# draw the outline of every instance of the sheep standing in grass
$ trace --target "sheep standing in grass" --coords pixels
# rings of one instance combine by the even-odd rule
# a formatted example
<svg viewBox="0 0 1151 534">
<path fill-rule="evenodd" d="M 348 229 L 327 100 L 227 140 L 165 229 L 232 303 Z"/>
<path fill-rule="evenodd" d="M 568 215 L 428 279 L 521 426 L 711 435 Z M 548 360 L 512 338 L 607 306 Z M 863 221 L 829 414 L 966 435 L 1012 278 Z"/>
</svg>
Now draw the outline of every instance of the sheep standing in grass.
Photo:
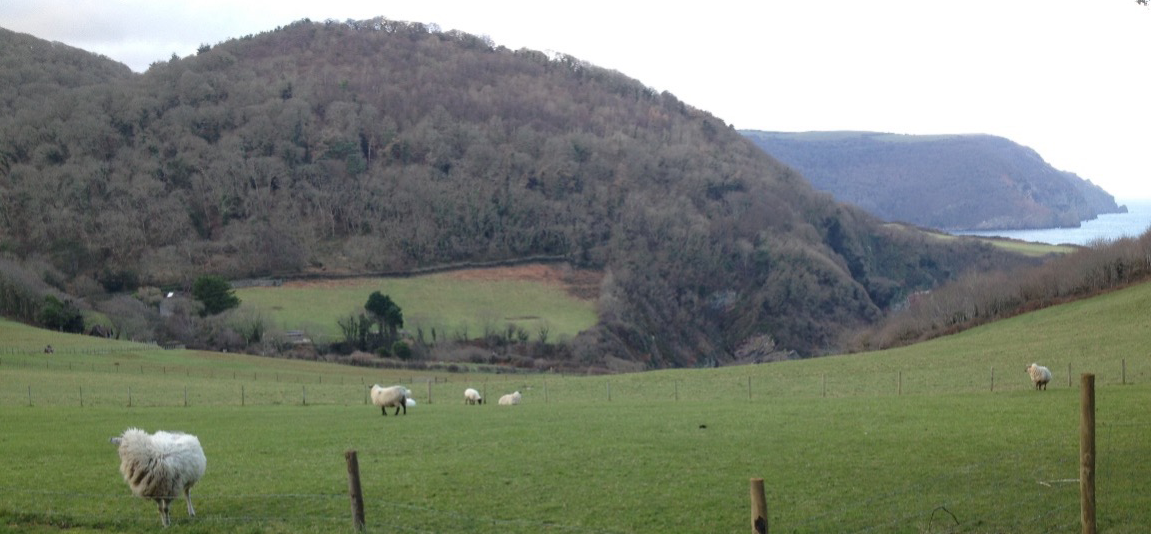
<svg viewBox="0 0 1151 534">
<path fill-rule="evenodd" d="M 1034 384 L 1036 390 L 1045 390 L 1047 385 L 1052 380 L 1052 375 L 1049 369 L 1032 362 L 1032 364 L 1025 368 Z"/>
<path fill-rule="evenodd" d="M 479 392 L 472 388 L 466 388 L 464 394 L 465 404 L 472 405 L 483 404 L 483 399 Z"/>
<path fill-rule="evenodd" d="M 206 458 L 197 437 L 185 433 L 158 431 L 151 435 L 137 428 L 129 428 L 121 436 L 110 439 L 112 443 L 118 445 L 118 452 L 121 460 L 120 471 L 135 496 L 153 499 L 157 502 L 162 523 L 166 528 L 170 523 L 169 504 L 182 493 L 186 501 L 189 516 L 194 518 L 195 514 L 189 491 L 203 475 L 206 469 Z"/>
<path fill-rule="evenodd" d="M 501 396 L 497 403 L 500 405 L 518 405 L 522 399 L 522 395 L 519 391 L 515 391 L 515 392 Z"/>
<path fill-rule="evenodd" d="M 407 400 L 410 396 L 410 391 L 405 387 L 400 385 L 384 387 L 377 384 L 372 386 L 371 391 L 371 397 L 373 404 L 381 408 L 382 415 L 387 416 L 386 407 L 395 407 L 394 415 L 399 415 L 401 408 L 406 416 Z"/>
</svg>

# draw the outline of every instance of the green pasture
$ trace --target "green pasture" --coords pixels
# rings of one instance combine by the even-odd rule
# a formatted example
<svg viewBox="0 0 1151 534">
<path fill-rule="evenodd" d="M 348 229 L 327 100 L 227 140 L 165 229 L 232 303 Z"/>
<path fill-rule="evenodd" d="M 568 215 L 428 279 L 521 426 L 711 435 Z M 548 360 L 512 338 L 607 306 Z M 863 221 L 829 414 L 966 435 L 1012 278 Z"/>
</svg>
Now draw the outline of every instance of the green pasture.
<svg viewBox="0 0 1151 534">
<path fill-rule="evenodd" d="M 1079 247 L 1068 245 L 1054 245 L 1043 243 L 1021 241 L 1013 239 L 992 237 L 968 236 L 964 235 L 958 236 L 932 230 L 928 230 L 900 223 L 887 223 L 886 226 L 890 228 L 901 228 L 906 231 L 919 232 L 940 241 L 947 241 L 961 239 L 972 239 L 982 241 L 996 247 L 1026 256 L 1035 257 L 1041 257 L 1056 254 L 1069 254 L 1076 251 Z"/>
<path fill-rule="evenodd" d="M 369 532 L 699 532 L 746 532 L 749 520 L 748 479 L 765 478 L 772 532 L 1038 533 L 1079 531 L 1078 456 L 1081 373 L 1097 375 L 1098 513 L 1101 532 L 1142 533 L 1151 517 L 1151 411 L 1151 360 L 1146 349 L 1151 332 L 1151 285 L 1145 285 L 983 326 L 964 333 L 897 350 L 752 366 L 600 376 L 440 374 L 372 370 L 316 363 L 152 348 L 38 331 L 0 321 L 0 526 L 15 532 L 145 532 L 160 528 L 154 504 L 133 498 L 118 474 L 115 450 L 106 440 L 129 426 L 192 432 L 199 435 L 209 458 L 208 472 L 193 494 L 199 517 L 188 520 L 181 500 L 173 505 L 174 530 L 190 532 L 351 532 L 344 451 L 358 451 Z M 366 383 L 406 383 L 419 403 L 407 415 L 385 416 L 364 400 Z M 1048 392 L 1033 392 L 1023 367 L 1035 360 L 1056 373 Z M 465 386 L 480 389 L 492 404 L 466 407 L 461 398 Z M 495 398 L 514 389 L 524 393 L 523 405 L 498 407 Z M 49 357 L 37 351 L 49 338 L 58 351 Z"/>
<path fill-rule="evenodd" d="M 549 340 L 570 338 L 593 325 L 597 319 L 594 302 L 576 298 L 557 287 L 540 282 L 517 280 L 467 280 L 441 273 L 422 276 L 397 278 L 372 278 L 344 281 L 337 287 L 256 287 L 237 289 L 235 294 L 246 304 L 267 315 L 278 329 L 301 330 L 325 339 L 340 339 L 341 333 L 337 323 L 340 318 L 364 312 L 364 305 L 374 290 L 387 295 L 403 310 L 406 330 L 415 336 L 420 330 L 428 341 L 454 340 L 460 338 L 475 339 L 483 336 L 486 330 L 502 332 L 509 323 L 523 329 L 534 340 L 539 339 L 540 328 L 547 328 Z"/>
</svg>

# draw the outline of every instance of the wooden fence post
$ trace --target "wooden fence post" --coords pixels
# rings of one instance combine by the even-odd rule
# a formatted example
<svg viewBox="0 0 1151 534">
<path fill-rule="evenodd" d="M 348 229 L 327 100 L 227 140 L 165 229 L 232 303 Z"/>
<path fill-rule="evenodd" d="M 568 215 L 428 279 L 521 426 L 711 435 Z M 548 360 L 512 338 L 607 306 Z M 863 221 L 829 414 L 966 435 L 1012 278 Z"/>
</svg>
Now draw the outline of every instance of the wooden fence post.
<svg viewBox="0 0 1151 534">
<path fill-rule="evenodd" d="M 752 380 L 751 376 L 747 376 L 748 386 L 748 399 L 752 401 Z"/>
<path fill-rule="evenodd" d="M 362 491 L 359 473 L 357 454 L 355 450 L 347 450 L 345 454 L 347 466 L 349 485 L 349 491 L 354 528 L 360 533 L 364 530 L 365 522 Z"/>
<path fill-rule="evenodd" d="M 1067 378 L 1068 388 L 1072 388 L 1072 371 L 1071 364 L 1069 361 L 1067 371 Z"/>
<path fill-rule="evenodd" d="M 428 404 L 432 404 L 432 383 L 430 380 L 427 384 L 428 388 Z"/>
<path fill-rule="evenodd" d="M 901 369 L 898 373 L 898 378 L 897 395 L 902 395 L 902 373 Z"/>
<path fill-rule="evenodd" d="M 1096 534 L 1095 493 L 1095 468 L 1096 460 L 1095 437 L 1095 413 L 1094 374 L 1082 374 L 1081 385 L 1080 461 L 1081 517 L 1083 534 Z"/>
<path fill-rule="evenodd" d="M 994 381 L 995 377 L 994 366 L 992 366 L 991 369 L 991 380 L 990 391 L 994 393 Z"/>
<path fill-rule="evenodd" d="M 750 482 L 751 506 L 751 514 L 752 532 L 756 534 L 767 534 L 769 529 L 764 483 L 763 478 L 752 478 Z"/>
<path fill-rule="evenodd" d="M 1126 385 L 1126 361 L 1124 357 L 1121 362 L 1122 366 L 1122 370 L 1121 374 L 1122 378 L 1122 385 Z"/>
</svg>

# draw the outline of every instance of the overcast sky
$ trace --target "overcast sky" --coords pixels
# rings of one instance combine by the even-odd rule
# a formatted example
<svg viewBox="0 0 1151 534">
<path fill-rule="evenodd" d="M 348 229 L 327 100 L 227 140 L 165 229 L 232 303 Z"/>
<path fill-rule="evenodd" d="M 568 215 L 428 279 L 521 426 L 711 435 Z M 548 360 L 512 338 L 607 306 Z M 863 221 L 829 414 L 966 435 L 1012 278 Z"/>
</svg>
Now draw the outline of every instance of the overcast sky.
<svg viewBox="0 0 1151 534">
<path fill-rule="evenodd" d="M 1103 187 L 1120 202 L 1151 197 L 1151 10 L 1128 0 L 968 0 L 962 3 L 921 0 L 792 0 L 655 2 L 584 0 L 568 2 L 493 0 L 260 1 L 210 0 L 3 0 L 0 4 L 0 26 L 103 54 L 143 73 L 153 61 L 194 54 L 198 46 L 265 31 L 298 20 L 385 18 L 438 24 L 443 29 L 489 36 L 497 45 L 565 53 L 634 78 L 659 91 L 667 91 L 741 129 L 781 131 L 860 130 L 915 134 L 983 133 L 1001 136 L 1032 148 L 1056 168 L 1072 172 Z"/>
</svg>

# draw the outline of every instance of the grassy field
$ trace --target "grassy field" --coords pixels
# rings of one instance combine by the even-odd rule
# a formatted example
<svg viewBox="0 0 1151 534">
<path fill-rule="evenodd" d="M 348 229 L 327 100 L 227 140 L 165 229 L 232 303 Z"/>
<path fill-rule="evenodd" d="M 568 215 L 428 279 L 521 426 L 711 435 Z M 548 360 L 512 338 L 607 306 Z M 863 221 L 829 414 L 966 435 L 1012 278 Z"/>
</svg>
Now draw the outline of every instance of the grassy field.
<svg viewBox="0 0 1151 534">
<path fill-rule="evenodd" d="M 209 458 L 208 472 L 193 494 L 199 517 L 187 519 L 182 501 L 173 506 L 174 529 L 184 532 L 351 532 L 344 450 L 358 450 L 369 532 L 747 532 L 749 477 L 765 478 L 772 532 L 1078 532 L 1079 374 L 1096 373 L 1098 415 L 1098 507 L 1101 532 L 1142 533 L 1151 517 L 1151 412 L 1151 361 L 1146 348 L 1151 332 L 1151 284 L 999 322 L 932 342 L 892 351 L 714 370 L 676 370 L 609 376 L 411 374 L 233 355 L 176 351 L 47 333 L 0 321 L 0 528 L 18 532 L 144 532 L 160 527 L 154 504 L 130 497 L 108 439 L 129 426 L 190 431 L 200 436 Z M 408 383 L 420 404 L 399 417 L 384 417 L 364 400 L 364 383 Z M 520 407 L 465 406 L 459 396 L 470 385 L 493 399 L 514 389 L 525 393 Z M 1032 360 L 1050 366 L 1056 376 L 1047 392 L 1032 391 L 1023 369 Z M 49 341 L 58 351 L 50 357 L 38 351 Z"/>
<path fill-rule="evenodd" d="M 242 302 L 266 314 L 277 328 L 284 330 L 304 330 L 314 337 L 330 339 L 341 336 L 337 321 L 342 317 L 364 312 L 363 307 L 373 290 L 388 295 L 403 309 L 406 330 L 413 333 L 422 328 L 427 340 L 432 341 L 433 329 L 438 339 L 479 338 L 488 330 L 500 332 L 510 323 L 525 330 L 534 341 L 542 327 L 547 327 L 550 340 L 572 337 L 596 323 L 595 301 L 571 295 L 556 268 L 545 266 L 526 266 L 513 268 L 447 272 L 407 278 L 370 278 L 317 282 L 298 282 L 276 287 L 256 287 L 239 289 L 235 292 Z M 484 272 L 497 273 L 486 277 Z"/>
</svg>

